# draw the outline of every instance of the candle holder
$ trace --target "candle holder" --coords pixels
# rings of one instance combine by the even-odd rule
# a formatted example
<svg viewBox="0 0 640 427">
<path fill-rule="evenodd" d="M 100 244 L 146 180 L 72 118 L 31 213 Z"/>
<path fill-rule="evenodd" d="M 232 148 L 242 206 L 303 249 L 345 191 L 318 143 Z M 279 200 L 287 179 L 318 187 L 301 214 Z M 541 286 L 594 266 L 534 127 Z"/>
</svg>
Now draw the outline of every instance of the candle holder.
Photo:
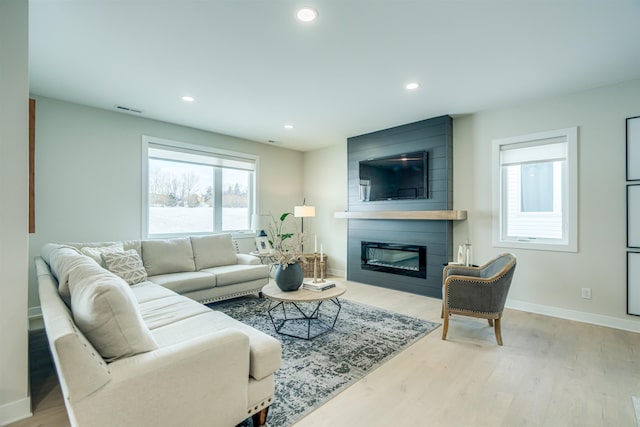
<svg viewBox="0 0 640 427">
<path fill-rule="evenodd" d="M 318 253 L 316 252 L 314 252 L 313 256 L 314 270 L 313 283 L 319 283 L 320 281 L 319 279 L 318 281 L 317 263 Z"/>
<path fill-rule="evenodd" d="M 319 282 L 324 283 L 325 281 L 324 275 L 324 271 L 325 261 L 324 262 L 321 258 L 320 263 L 320 278 Z"/>
</svg>

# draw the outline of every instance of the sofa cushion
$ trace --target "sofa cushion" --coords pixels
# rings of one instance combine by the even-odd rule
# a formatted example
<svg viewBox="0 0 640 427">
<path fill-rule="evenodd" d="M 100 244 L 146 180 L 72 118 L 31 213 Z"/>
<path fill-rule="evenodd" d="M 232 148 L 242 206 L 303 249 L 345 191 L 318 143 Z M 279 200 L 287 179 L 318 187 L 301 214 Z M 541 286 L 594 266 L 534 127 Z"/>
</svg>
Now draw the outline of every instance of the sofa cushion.
<svg viewBox="0 0 640 427">
<path fill-rule="evenodd" d="M 153 276 L 149 276 L 148 280 L 152 282 L 163 286 L 177 293 L 182 294 L 199 290 L 211 288 L 216 286 L 216 277 L 210 273 L 204 272 L 182 272 Z"/>
<path fill-rule="evenodd" d="M 124 252 L 123 243 L 114 243 L 116 244 L 105 246 L 99 246 L 93 247 L 89 246 L 81 247 L 80 250 L 83 254 L 90 257 L 100 265 L 105 268 L 104 260 L 101 257 L 102 254 L 107 253 L 120 253 Z"/>
<path fill-rule="evenodd" d="M 204 305 L 186 297 L 174 294 L 174 296 L 144 302 L 139 304 L 140 313 L 147 327 L 152 331 L 157 328 L 191 317 L 210 311 L 210 309 Z"/>
<path fill-rule="evenodd" d="M 195 267 L 192 248 L 190 239 L 188 238 L 181 238 L 161 240 L 146 240 L 142 241 L 142 255 L 144 266 L 147 272 L 148 276 L 153 276 L 178 272 L 190 272 L 195 271 Z"/>
<path fill-rule="evenodd" d="M 150 281 L 147 281 L 131 286 L 131 290 L 132 290 L 136 299 L 139 304 L 145 302 L 153 300 L 158 299 L 174 296 L 176 295 L 176 293 L 164 287 Z"/>
<path fill-rule="evenodd" d="M 143 282 L 147 280 L 147 273 L 143 265 L 142 260 L 136 250 L 131 249 L 131 250 L 120 252 L 104 252 L 101 254 L 103 263 L 106 269 L 120 277 L 127 282 L 127 284 L 132 285 Z"/>
<path fill-rule="evenodd" d="M 49 244 L 42 248 L 43 256 L 46 255 L 52 272 L 58 282 L 58 291 L 65 303 L 70 307 L 71 297 L 69 285 L 69 272 L 87 260 L 95 263 L 96 262 L 81 253 L 78 249 L 72 247 L 61 245 Z"/>
<path fill-rule="evenodd" d="M 214 274 L 216 278 L 216 284 L 218 287 L 227 286 L 259 279 L 263 279 L 269 276 L 269 265 L 229 265 L 206 269 L 201 271 Z"/>
<path fill-rule="evenodd" d="M 157 345 L 153 337 L 144 323 L 137 306 L 137 301 L 130 287 L 119 277 L 102 268 L 89 258 L 85 256 L 86 261 L 80 266 L 72 270 L 69 275 L 69 284 L 71 292 L 71 307 L 75 323 L 105 360 L 110 361 L 157 349 Z"/>
<path fill-rule="evenodd" d="M 191 241 L 193 249 L 196 270 L 201 270 L 205 268 L 220 266 L 225 265 L 236 264 L 236 249 L 230 234 L 216 234 L 218 235 L 196 236 L 192 236 Z"/>
<path fill-rule="evenodd" d="M 68 242 L 65 244 L 75 247 L 79 250 L 84 247 L 92 247 L 92 248 L 109 246 L 118 245 L 122 245 L 123 250 L 135 249 L 141 255 L 141 240 L 125 240 L 123 241 L 112 241 L 90 242 Z"/>
<path fill-rule="evenodd" d="M 204 334 L 229 328 L 237 329 L 249 336 L 250 375 L 258 381 L 272 374 L 281 367 L 281 345 L 278 340 L 252 327 L 230 317 L 223 313 L 207 309 L 206 312 L 169 323 L 161 327 L 155 328 L 151 331 L 159 346 L 162 347 L 167 346 L 200 336 Z M 266 311 L 263 316 L 268 317 Z"/>
</svg>

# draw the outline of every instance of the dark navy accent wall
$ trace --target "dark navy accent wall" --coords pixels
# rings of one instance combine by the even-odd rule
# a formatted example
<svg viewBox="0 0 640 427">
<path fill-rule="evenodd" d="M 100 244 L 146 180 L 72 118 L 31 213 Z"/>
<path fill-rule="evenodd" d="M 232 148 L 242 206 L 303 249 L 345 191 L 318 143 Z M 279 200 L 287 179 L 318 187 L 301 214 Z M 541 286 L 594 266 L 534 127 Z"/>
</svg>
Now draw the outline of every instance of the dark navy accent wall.
<svg viewBox="0 0 640 427">
<path fill-rule="evenodd" d="M 350 138 L 348 142 L 348 211 L 451 210 L 453 205 L 453 157 L 452 120 L 450 116 L 442 116 Z M 453 234 L 452 221 L 442 220 L 376 220 L 350 219 L 348 227 L 348 245 L 347 278 L 354 281 L 441 298 L 442 265 L 453 257 Z M 362 202 L 360 198 L 359 162 L 366 159 L 383 157 L 423 150 L 428 152 L 428 198 L 422 199 Z M 424 279 L 362 269 L 360 264 L 361 250 L 360 241 L 371 241 L 402 244 L 418 244 L 427 246 L 427 278 Z"/>
</svg>

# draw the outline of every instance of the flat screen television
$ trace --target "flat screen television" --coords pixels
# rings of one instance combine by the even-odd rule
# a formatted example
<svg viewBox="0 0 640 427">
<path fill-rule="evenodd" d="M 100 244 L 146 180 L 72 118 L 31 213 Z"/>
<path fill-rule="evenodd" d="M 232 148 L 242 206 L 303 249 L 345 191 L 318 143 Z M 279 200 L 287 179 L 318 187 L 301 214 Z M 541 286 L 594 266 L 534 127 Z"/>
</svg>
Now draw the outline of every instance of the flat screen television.
<svg viewBox="0 0 640 427">
<path fill-rule="evenodd" d="M 360 201 L 371 201 L 417 199 L 426 199 L 428 192 L 428 181 L 427 177 L 428 167 L 428 154 L 425 150 L 359 161 Z"/>
</svg>

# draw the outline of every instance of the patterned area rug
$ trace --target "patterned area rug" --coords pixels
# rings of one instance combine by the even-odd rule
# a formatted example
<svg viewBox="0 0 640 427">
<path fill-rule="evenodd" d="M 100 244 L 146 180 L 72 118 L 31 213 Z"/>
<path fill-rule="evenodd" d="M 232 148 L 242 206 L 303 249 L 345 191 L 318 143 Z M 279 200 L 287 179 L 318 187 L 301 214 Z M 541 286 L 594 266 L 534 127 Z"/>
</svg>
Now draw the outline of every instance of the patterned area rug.
<svg viewBox="0 0 640 427">
<path fill-rule="evenodd" d="M 267 422 L 269 426 L 285 427 L 291 425 L 370 372 L 420 338 L 437 328 L 439 324 L 411 317 L 346 300 L 340 300 L 342 307 L 334 329 L 310 341 L 277 334 L 267 312 L 268 299 L 244 298 L 209 305 L 212 309 L 223 312 L 280 340 L 282 344 L 282 367 L 276 374 L 275 402 L 270 409 Z M 331 321 L 339 307 L 328 301 L 322 305 L 321 319 Z M 302 333 L 306 335 L 307 323 L 288 322 L 286 326 L 295 335 Z M 302 306 L 303 310 L 308 313 L 314 309 L 312 305 Z M 251 426 L 251 419 L 240 426 Z"/>
</svg>

